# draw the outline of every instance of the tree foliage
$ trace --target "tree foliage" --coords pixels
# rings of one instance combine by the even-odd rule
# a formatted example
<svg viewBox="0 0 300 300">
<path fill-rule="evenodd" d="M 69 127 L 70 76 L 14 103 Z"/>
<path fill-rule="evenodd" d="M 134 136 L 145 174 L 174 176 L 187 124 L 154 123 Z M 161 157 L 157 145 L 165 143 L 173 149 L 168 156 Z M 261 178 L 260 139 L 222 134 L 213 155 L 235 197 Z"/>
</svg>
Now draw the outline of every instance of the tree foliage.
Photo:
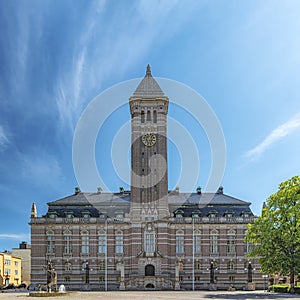
<svg viewBox="0 0 300 300">
<path fill-rule="evenodd" d="M 294 275 L 300 273 L 300 176 L 295 176 L 279 184 L 279 190 L 267 199 L 262 211 L 262 215 L 256 219 L 254 223 L 249 225 L 246 237 L 247 241 L 254 244 L 253 250 L 247 255 L 250 257 L 258 257 L 262 272 L 271 274 L 278 273 L 284 275 L 290 275 L 292 286 L 294 282 Z"/>
</svg>

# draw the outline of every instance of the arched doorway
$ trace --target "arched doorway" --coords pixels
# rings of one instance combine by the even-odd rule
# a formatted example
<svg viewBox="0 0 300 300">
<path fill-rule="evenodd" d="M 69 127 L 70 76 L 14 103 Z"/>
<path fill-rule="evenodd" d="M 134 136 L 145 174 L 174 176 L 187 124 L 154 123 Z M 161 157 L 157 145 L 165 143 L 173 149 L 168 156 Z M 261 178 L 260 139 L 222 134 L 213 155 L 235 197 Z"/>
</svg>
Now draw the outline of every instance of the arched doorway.
<svg viewBox="0 0 300 300">
<path fill-rule="evenodd" d="M 153 265 L 149 264 L 145 266 L 145 276 L 155 276 L 155 267 Z"/>
<path fill-rule="evenodd" d="M 145 288 L 150 289 L 154 289 L 155 287 L 152 283 L 148 283 Z"/>
</svg>

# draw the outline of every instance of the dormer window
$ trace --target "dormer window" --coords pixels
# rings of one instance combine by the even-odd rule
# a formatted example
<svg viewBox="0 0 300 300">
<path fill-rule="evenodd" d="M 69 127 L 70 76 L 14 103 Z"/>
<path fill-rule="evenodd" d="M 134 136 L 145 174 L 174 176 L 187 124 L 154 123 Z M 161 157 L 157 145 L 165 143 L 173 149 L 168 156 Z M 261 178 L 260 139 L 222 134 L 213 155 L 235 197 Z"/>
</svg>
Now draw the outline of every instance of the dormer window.
<svg viewBox="0 0 300 300">
<path fill-rule="evenodd" d="M 87 219 L 91 217 L 91 213 L 88 211 L 83 211 L 82 214 L 83 218 Z"/>
<path fill-rule="evenodd" d="M 192 213 L 192 217 L 195 218 L 199 218 L 201 215 L 200 211 L 195 211 L 193 212 Z"/>
<path fill-rule="evenodd" d="M 175 212 L 175 217 L 178 218 L 183 218 L 184 212 L 182 210 L 178 210 L 176 211 Z"/>
<path fill-rule="evenodd" d="M 228 213 L 227 211 L 224 215 L 226 216 L 224 217 L 231 218 L 233 217 L 233 212 L 229 211 Z"/>
<path fill-rule="evenodd" d="M 74 213 L 71 211 L 69 211 L 65 213 L 66 217 L 66 218 L 70 219 L 74 218 Z"/>
<path fill-rule="evenodd" d="M 248 211 L 244 211 L 243 210 L 242 215 L 244 218 L 249 218 L 250 216 L 250 212 Z"/>
<path fill-rule="evenodd" d="M 57 217 L 57 212 L 55 211 L 49 210 L 48 213 L 48 217 L 53 219 Z"/>
<path fill-rule="evenodd" d="M 208 218 L 212 218 L 211 219 L 216 217 L 217 216 L 217 212 L 215 211 L 210 211 L 208 216 L 210 217 Z"/>
</svg>

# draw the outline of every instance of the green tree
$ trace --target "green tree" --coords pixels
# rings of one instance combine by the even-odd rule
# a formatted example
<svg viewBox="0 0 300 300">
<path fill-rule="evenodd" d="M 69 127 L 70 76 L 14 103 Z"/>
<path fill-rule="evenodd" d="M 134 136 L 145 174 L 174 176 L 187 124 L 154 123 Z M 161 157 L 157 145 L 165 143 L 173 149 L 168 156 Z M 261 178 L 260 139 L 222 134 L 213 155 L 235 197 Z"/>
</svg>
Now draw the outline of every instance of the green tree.
<svg viewBox="0 0 300 300">
<path fill-rule="evenodd" d="M 247 255 L 250 257 L 257 257 L 261 266 L 261 273 L 278 273 L 282 275 L 289 275 L 291 283 L 291 292 L 294 292 L 294 284 L 295 274 L 300 274 L 300 176 L 295 176 L 279 184 L 279 190 L 267 199 L 262 210 L 262 215 L 256 219 L 254 223 L 249 225 L 246 237 L 247 241 L 254 244 L 253 250 Z"/>
</svg>

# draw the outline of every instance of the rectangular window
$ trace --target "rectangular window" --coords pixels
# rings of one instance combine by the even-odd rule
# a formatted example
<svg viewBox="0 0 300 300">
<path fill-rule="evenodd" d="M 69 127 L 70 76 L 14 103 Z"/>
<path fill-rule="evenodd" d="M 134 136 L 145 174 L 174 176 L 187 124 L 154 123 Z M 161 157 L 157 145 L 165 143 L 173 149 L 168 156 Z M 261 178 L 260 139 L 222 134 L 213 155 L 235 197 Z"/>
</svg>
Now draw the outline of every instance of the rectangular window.
<svg viewBox="0 0 300 300">
<path fill-rule="evenodd" d="M 123 254 L 123 237 L 122 235 L 118 235 L 117 237 L 116 235 L 116 248 L 115 250 L 116 254 Z"/>
<path fill-rule="evenodd" d="M 200 235 L 194 235 L 194 254 L 200 254 L 201 252 L 201 242 Z"/>
<path fill-rule="evenodd" d="M 18 275 L 18 270 L 15 270 L 15 275 Z"/>
<path fill-rule="evenodd" d="M 106 254 L 106 234 L 101 234 L 100 236 L 99 234 L 98 241 L 99 245 L 98 246 L 98 253 L 101 254 Z"/>
<path fill-rule="evenodd" d="M 157 123 L 157 113 L 155 110 L 153 113 L 153 122 L 156 123 Z"/>
<path fill-rule="evenodd" d="M 234 282 L 235 281 L 235 277 L 233 276 L 229 276 L 229 282 Z"/>
<path fill-rule="evenodd" d="M 235 236 L 231 235 L 229 237 L 228 235 L 227 244 L 227 253 L 235 253 L 236 250 L 235 245 Z"/>
<path fill-rule="evenodd" d="M 214 254 L 218 253 L 218 236 L 215 234 L 214 234 L 210 236 L 210 252 Z"/>
<path fill-rule="evenodd" d="M 10 275 L 11 273 L 11 269 L 5 269 L 4 271 L 4 275 Z"/>
<path fill-rule="evenodd" d="M 64 240 L 65 238 L 65 244 L 64 253 L 67 254 L 71 254 L 72 252 L 72 236 L 70 235 L 65 235 Z"/>
<path fill-rule="evenodd" d="M 145 235 L 145 252 L 148 253 L 153 253 L 155 250 L 155 237 L 153 232 L 146 232 Z"/>
<path fill-rule="evenodd" d="M 5 264 L 6 265 L 10 265 L 11 263 L 11 262 L 9 259 L 5 259 L 4 265 Z"/>
<path fill-rule="evenodd" d="M 184 252 L 184 236 L 182 235 L 177 235 L 176 238 L 176 254 L 183 254 Z"/>
<path fill-rule="evenodd" d="M 47 238 L 47 253 L 52 254 L 55 252 L 55 239 L 54 235 L 48 235 Z"/>
<path fill-rule="evenodd" d="M 105 280 L 105 276 L 101 275 L 99 278 L 100 283 L 101 282 L 104 282 Z"/>
<path fill-rule="evenodd" d="M 15 266 L 17 267 L 18 266 L 18 262 L 16 260 L 15 262 Z"/>
<path fill-rule="evenodd" d="M 82 239 L 81 252 L 83 254 L 88 254 L 89 252 L 89 236 L 85 235 L 83 235 L 81 239 Z"/>
</svg>

